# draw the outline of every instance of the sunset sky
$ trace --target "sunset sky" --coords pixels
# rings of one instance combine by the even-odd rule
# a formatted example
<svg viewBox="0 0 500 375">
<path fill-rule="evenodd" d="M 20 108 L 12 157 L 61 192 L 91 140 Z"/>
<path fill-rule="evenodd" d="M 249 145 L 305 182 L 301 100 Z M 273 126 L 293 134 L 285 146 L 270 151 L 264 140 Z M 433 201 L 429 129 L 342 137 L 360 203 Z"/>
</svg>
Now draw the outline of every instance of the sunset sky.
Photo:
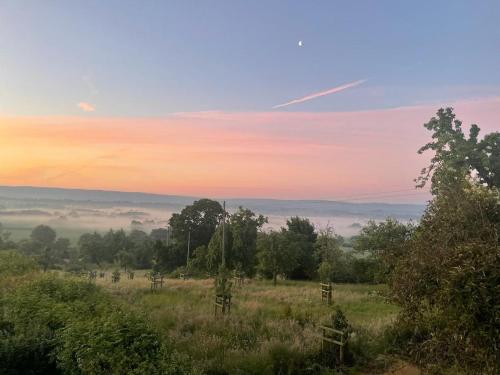
<svg viewBox="0 0 500 375">
<path fill-rule="evenodd" d="M 425 191 L 414 191 L 414 179 L 430 157 L 416 155 L 417 149 L 431 138 L 423 126 L 440 106 L 453 106 L 465 124 L 477 123 L 484 133 L 500 130 L 500 1 L 407 2 L 401 1 L 340 2 L 322 1 L 9 1 L 0 2 L 0 185 L 27 185 L 133 191 L 226 198 L 253 197 L 399 202 L 422 202 L 429 198 Z"/>
</svg>

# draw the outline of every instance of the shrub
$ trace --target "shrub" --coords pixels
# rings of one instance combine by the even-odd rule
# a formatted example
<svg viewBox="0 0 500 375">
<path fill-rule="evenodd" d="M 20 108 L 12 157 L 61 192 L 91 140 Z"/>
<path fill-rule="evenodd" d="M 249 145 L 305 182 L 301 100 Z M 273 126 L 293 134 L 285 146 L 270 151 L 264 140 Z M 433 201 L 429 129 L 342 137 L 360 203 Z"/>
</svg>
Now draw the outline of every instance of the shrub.
<svg viewBox="0 0 500 375">
<path fill-rule="evenodd" d="M 33 374 L 58 373 L 79 374 L 83 373 L 102 374 L 186 374 L 186 365 L 181 365 L 178 357 L 148 325 L 142 317 L 124 307 L 93 284 L 68 278 L 64 279 L 45 275 L 37 278 L 33 281 L 7 293 L 0 300 L 4 313 L 0 323 L 0 374 Z"/>
<path fill-rule="evenodd" d="M 440 192 L 429 205 L 410 245 L 410 253 L 397 265 L 392 289 L 395 299 L 402 307 L 399 325 L 405 333 L 412 332 L 408 350 L 422 365 L 439 363 L 443 366 L 457 366 L 467 373 L 476 374 L 480 371 L 485 374 L 495 374 L 499 370 L 500 326 L 500 244 L 498 234 L 500 230 L 500 196 L 498 190 L 485 188 L 472 182 L 464 183 Z"/>
<path fill-rule="evenodd" d="M 143 320 L 131 313 L 118 310 L 98 317 L 84 320 L 71 320 L 60 332 L 61 345 L 57 351 L 58 366 L 67 374 L 94 373 L 119 374 L 153 374 L 161 372 L 161 361 L 164 350 L 160 339 L 146 324 Z"/>
</svg>

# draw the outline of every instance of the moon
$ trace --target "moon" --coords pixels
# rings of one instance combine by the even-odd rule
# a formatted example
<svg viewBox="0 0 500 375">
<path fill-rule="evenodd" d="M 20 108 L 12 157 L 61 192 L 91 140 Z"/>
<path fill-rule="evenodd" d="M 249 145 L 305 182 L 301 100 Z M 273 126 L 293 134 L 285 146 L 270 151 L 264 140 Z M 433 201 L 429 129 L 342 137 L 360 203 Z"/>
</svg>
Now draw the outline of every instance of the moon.
<svg viewBox="0 0 500 375">
<path fill-rule="evenodd" d="M 303 46 L 303 41 L 301 40 L 298 41 L 298 46 L 301 47 Z"/>
</svg>

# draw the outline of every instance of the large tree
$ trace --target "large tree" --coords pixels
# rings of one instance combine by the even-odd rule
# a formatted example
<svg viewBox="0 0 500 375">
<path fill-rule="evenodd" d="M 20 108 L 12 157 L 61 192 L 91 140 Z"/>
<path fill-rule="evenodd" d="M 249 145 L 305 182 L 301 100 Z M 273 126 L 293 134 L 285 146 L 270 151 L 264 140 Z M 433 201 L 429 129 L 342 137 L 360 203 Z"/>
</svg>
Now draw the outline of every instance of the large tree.
<svg viewBox="0 0 500 375">
<path fill-rule="evenodd" d="M 402 307 L 398 323 L 402 333 L 409 343 L 409 350 L 423 366 L 455 367 L 468 374 L 498 374 L 499 369 L 498 353 L 500 346 L 500 236 L 500 215 L 499 166 L 500 150 L 498 146 L 499 133 L 488 134 L 482 141 L 478 140 L 479 128 L 472 124 L 468 138 L 464 136 L 460 121 L 456 120 L 452 109 L 439 109 L 437 118 L 433 118 L 424 127 L 434 131 L 433 140 L 418 151 L 435 150 L 430 169 L 425 169 L 419 180 L 423 185 L 431 176 L 431 189 L 433 197 L 411 239 L 406 245 L 406 250 L 397 263 L 392 278 L 391 288 L 395 301 Z"/>
<path fill-rule="evenodd" d="M 317 237 L 314 225 L 306 218 L 302 218 L 295 216 L 287 220 L 286 227 L 281 230 L 287 234 L 286 238 L 296 246 L 298 251 L 298 261 L 295 267 L 289 276 L 294 279 L 312 279 L 315 275 L 317 268 L 317 263 L 314 252 L 314 248 Z"/>
<path fill-rule="evenodd" d="M 338 278 L 339 275 L 344 272 L 345 268 L 344 255 L 340 247 L 343 241 L 342 237 L 335 234 L 333 228 L 327 227 L 326 229 L 321 231 L 318 236 L 315 245 L 315 251 L 316 261 L 318 265 L 318 274 L 321 281 L 332 281 Z"/>
<path fill-rule="evenodd" d="M 87 262 L 99 265 L 107 259 L 104 253 L 104 249 L 102 236 L 99 233 L 95 232 L 93 233 L 86 233 L 80 236 L 78 242 L 78 246 L 80 250 L 80 254 Z"/>
<path fill-rule="evenodd" d="M 472 123 L 467 137 L 463 130 L 461 121 L 457 120 L 452 108 L 440 108 L 436 116 L 423 126 L 432 132 L 432 141 L 427 143 L 418 150 L 419 155 L 429 150 L 434 152 L 430 165 L 422 170 L 420 176 L 415 180 L 422 188 L 430 179 L 432 183 L 431 189 L 434 193 L 441 187 L 446 187 L 446 185 L 453 184 L 465 175 L 471 175 L 476 176 L 480 183 L 483 183 L 490 187 L 500 187 L 500 132 L 488 133 L 483 139 L 479 139 L 480 128 Z"/>
<path fill-rule="evenodd" d="M 235 213 L 231 215 L 229 224 L 232 236 L 232 246 L 230 250 L 230 255 L 233 267 L 240 269 L 248 275 L 253 275 L 255 271 L 256 259 L 257 234 L 261 227 L 267 222 L 267 218 L 261 215 L 258 216 L 250 210 L 240 207 Z"/>
<path fill-rule="evenodd" d="M 187 247 L 188 237 L 190 241 L 190 247 L 194 249 L 199 246 L 208 245 L 222 217 L 223 209 L 219 202 L 208 199 L 201 199 L 196 201 L 191 205 L 186 206 L 180 213 L 174 213 L 169 221 L 172 231 L 173 238 L 179 245 Z"/>
<path fill-rule="evenodd" d="M 498 189 L 489 189 L 473 182 L 463 181 L 448 193 L 439 193 L 429 205 L 411 241 L 407 244 L 408 250 L 405 256 L 401 258 L 396 267 L 391 285 L 395 298 L 402 308 L 400 322 L 409 334 L 412 352 L 424 363 L 437 363 L 464 368 L 467 373 L 474 374 L 481 368 L 484 374 L 493 374 L 498 372 L 498 349 L 500 345 L 500 239 L 500 195 Z"/>
<path fill-rule="evenodd" d="M 233 245 L 233 236 L 230 225 L 226 224 L 224 230 L 224 237 L 222 234 L 222 224 L 217 228 L 208 245 L 205 256 L 205 269 L 212 274 L 217 272 L 222 263 L 222 248 L 223 236 L 224 238 L 224 255 L 226 268 L 234 268 L 233 261 L 231 254 L 231 249 Z M 196 256 L 198 259 L 203 256 L 203 252 L 200 252 L 202 248 L 200 246 L 200 250 L 196 252 Z"/>
<path fill-rule="evenodd" d="M 388 218 L 382 222 L 369 221 L 362 229 L 359 235 L 355 238 L 354 245 L 354 249 L 362 253 L 367 253 L 377 262 L 377 281 L 388 281 L 397 263 L 406 252 L 408 243 L 414 231 L 414 227 L 411 223 L 407 224 L 398 221 L 392 218 Z"/>
<path fill-rule="evenodd" d="M 44 246 L 51 246 L 54 242 L 56 238 L 56 233 L 50 226 L 44 225 L 39 225 L 33 229 L 31 233 L 30 237 L 32 241 L 37 242 Z"/>
<path fill-rule="evenodd" d="M 260 233 L 257 242 L 258 269 L 261 274 L 267 277 L 271 277 L 275 286 L 277 284 L 277 276 L 290 277 L 293 271 L 298 266 L 300 249 L 295 237 L 290 232 L 284 231 L 277 232 L 272 230 L 270 233 Z"/>
</svg>

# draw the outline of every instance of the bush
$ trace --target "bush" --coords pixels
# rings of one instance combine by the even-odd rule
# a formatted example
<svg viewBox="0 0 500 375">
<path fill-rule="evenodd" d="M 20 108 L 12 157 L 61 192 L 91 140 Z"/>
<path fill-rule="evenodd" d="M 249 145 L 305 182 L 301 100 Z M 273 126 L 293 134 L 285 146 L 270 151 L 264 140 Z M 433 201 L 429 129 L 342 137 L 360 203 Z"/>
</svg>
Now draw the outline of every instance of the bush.
<svg viewBox="0 0 500 375">
<path fill-rule="evenodd" d="M 60 332 L 61 345 L 57 350 L 58 367 L 68 374 L 92 373 L 121 374 L 149 374 L 162 373 L 161 368 L 162 357 L 165 351 L 159 338 L 147 325 L 142 319 L 129 312 L 124 312 L 119 310 L 96 318 L 89 318 L 85 320 L 71 320 Z"/>
<path fill-rule="evenodd" d="M 6 293 L 0 301 L 4 313 L 0 325 L 0 374 L 33 374 L 58 373 L 79 374 L 83 373 L 102 374 L 186 374 L 186 365 L 181 366 L 178 357 L 148 325 L 142 317 L 120 305 L 110 296 L 92 284 L 68 278 L 64 279 L 46 275 Z"/>
<path fill-rule="evenodd" d="M 436 196 L 427 209 L 410 245 L 410 252 L 398 265 L 395 272 L 392 287 L 395 299 L 402 307 L 399 325 L 406 335 L 411 332 L 408 351 L 421 365 L 436 364 L 449 367 L 455 366 L 470 374 L 476 374 L 480 371 L 485 374 L 496 374 L 499 369 L 500 325 L 500 244 L 498 234 L 500 230 L 500 196 L 498 190 L 485 188 L 470 181 L 442 192 Z"/>
<path fill-rule="evenodd" d="M 21 255 L 15 251 L 0 251 L 0 280 L 12 276 L 21 276 L 38 270 L 35 260 L 32 258 Z"/>
</svg>

